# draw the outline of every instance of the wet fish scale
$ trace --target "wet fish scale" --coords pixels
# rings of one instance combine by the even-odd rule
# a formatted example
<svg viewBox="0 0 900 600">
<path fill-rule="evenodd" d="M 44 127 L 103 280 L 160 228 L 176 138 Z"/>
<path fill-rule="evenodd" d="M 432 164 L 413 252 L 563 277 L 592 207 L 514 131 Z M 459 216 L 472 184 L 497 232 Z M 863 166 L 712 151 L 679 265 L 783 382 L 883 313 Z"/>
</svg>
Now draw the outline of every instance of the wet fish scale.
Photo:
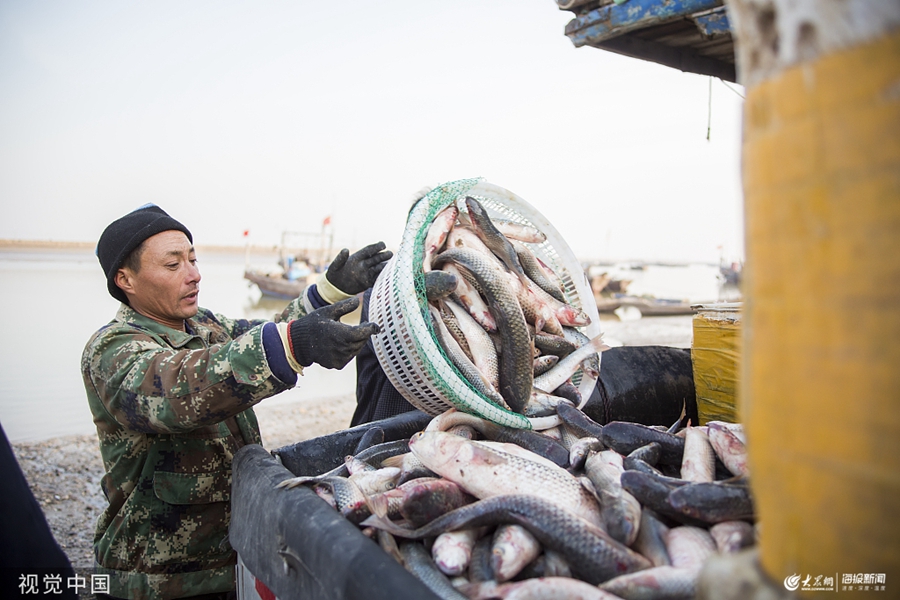
<svg viewBox="0 0 900 600">
<path fill-rule="evenodd" d="M 492 441 L 513 443 L 545 458 L 557 465 L 564 467 L 568 464 L 568 452 L 562 444 L 536 431 L 519 429 L 503 426 L 470 414 L 458 411 L 453 408 L 434 418 L 426 427 L 426 431 L 448 431 L 455 425 L 468 425 L 475 429 L 487 439 Z"/>
<path fill-rule="evenodd" d="M 563 291 L 557 284 L 549 278 L 531 250 L 524 244 L 518 241 L 510 241 L 518 256 L 526 275 L 537 285 L 547 293 L 560 302 L 565 302 Z"/>
<path fill-rule="evenodd" d="M 513 578 L 529 563 L 533 561 L 541 552 L 540 544 L 529 531 L 520 525 L 512 524 L 505 524 L 497 527 L 493 537 L 492 554 L 492 567 L 498 581 L 503 582 Z"/>
<path fill-rule="evenodd" d="M 458 214 L 458 209 L 454 204 L 444 209 L 437 215 L 427 231 L 424 243 L 423 270 L 427 273 L 431 270 L 433 257 L 445 243 L 448 233 L 452 228 Z"/>
<path fill-rule="evenodd" d="M 439 304 L 439 310 L 441 318 L 450 333 L 457 342 L 462 350 L 470 360 L 473 359 L 472 351 L 456 317 L 449 307 L 449 302 Z"/>
<path fill-rule="evenodd" d="M 466 196 L 465 203 L 476 233 L 482 240 L 494 253 L 519 279 L 523 285 L 527 285 L 527 279 L 515 250 L 503 234 L 499 232 L 480 203 L 474 198 Z"/>
<path fill-rule="evenodd" d="M 712 526 L 709 531 L 716 543 L 717 548 L 719 552 L 724 554 L 738 552 L 743 548 L 754 544 L 754 527 L 745 521 L 725 521 Z"/>
<path fill-rule="evenodd" d="M 485 330 L 472 318 L 470 314 L 461 307 L 450 301 L 446 306 L 453 314 L 471 352 L 473 362 L 495 388 L 499 386 L 499 360 L 492 341 Z"/>
<path fill-rule="evenodd" d="M 688 526 L 681 526 L 670 529 L 665 536 L 667 549 L 673 567 L 693 569 L 699 569 L 708 557 L 716 551 L 715 541 L 707 530 L 698 527 Z"/>
<path fill-rule="evenodd" d="M 650 598 L 670 600 L 692 600 L 695 596 L 697 574 L 694 570 L 669 566 L 660 566 L 635 573 L 622 575 L 600 585 L 600 589 L 604 590 L 624 599 L 641 599 Z"/>
<path fill-rule="evenodd" d="M 522 310 L 505 281 L 479 253 L 465 248 L 453 248 L 445 251 L 435 257 L 434 264 L 439 266 L 447 262 L 453 262 L 463 267 L 477 279 L 485 295 L 491 313 L 501 334 L 500 371 L 500 393 L 512 409 L 520 412 L 530 398 L 533 381 L 533 372 L 532 361 L 534 349 Z"/>
<path fill-rule="evenodd" d="M 681 476 L 683 480 L 694 482 L 713 482 L 715 472 L 715 454 L 706 433 L 696 427 L 688 427 L 685 433 L 684 453 L 681 468 Z"/>
<path fill-rule="evenodd" d="M 597 501 L 581 485 L 575 477 L 562 468 L 538 463 L 441 432 L 421 432 L 414 435 L 410 441 L 410 448 L 428 468 L 459 485 L 471 494 L 479 498 L 515 493 L 526 493 L 539 495 L 569 510 L 597 526 L 601 523 Z"/>
<path fill-rule="evenodd" d="M 722 482 L 694 483 L 669 493 L 666 500 L 667 504 L 675 511 L 683 515 L 708 523 L 715 523 L 734 520 L 749 519 L 754 518 L 754 507 L 749 487 L 745 485 L 739 485 Z"/>
<path fill-rule="evenodd" d="M 657 442 L 660 446 L 660 463 L 681 466 L 684 449 L 684 440 L 669 433 L 658 431 L 649 427 L 635 423 L 618 421 L 613 421 L 604 426 L 600 438 L 604 444 L 622 454 L 626 455 L 639 448 L 651 442 Z"/>
<path fill-rule="evenodd" d="M 430 556 L 421 544 L 407 542 L 400 544 L 400 550 L 406 569 L 422 582 L 433 592 L 444 600 L 466 600 L 465 596 L 455 590 L 447 578 L 437 567 Z"/>
<path fill-rule="evenodd" d="M 578 578 L 595 585 L 622 574 L 636 571 L 650 567 L 650 561 L 614 540 L 604 531 L 541 497 L 523 494 L 496 496 L 459 508 L 416 530 L 404 529 L 377 517 L 371 517 L 363 524 L 385 529 L 397 536 L 413 539 L 420 539 L 433 536 L 445 531 L 463 528 L 504 523 L 517 523 L 529 530 L 542 545 L 563 555 Z"/>
</svg>

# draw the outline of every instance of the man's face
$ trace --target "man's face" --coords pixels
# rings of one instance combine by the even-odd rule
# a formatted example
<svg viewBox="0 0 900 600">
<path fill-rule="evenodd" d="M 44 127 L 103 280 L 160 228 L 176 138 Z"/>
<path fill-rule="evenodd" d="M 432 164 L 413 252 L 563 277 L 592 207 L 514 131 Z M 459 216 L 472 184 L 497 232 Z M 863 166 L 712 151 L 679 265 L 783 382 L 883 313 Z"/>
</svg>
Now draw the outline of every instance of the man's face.
<svg viewBox="0 0 900 600">
<path fill-rule="evenodd" d="M 198 311 L 199 284 L 201 277 L 197 267 L 194 248 L 184 233 L 175 229 L 159 233 L 147 239 L 140 259 L 140 270 L 136 273 L 126 267 L 118 270 L 116 282 L 126 294 L 133 309 L 137 312 L 175 329 L 183 329 L 183 321 L 196 315 Z"/>
</svg>

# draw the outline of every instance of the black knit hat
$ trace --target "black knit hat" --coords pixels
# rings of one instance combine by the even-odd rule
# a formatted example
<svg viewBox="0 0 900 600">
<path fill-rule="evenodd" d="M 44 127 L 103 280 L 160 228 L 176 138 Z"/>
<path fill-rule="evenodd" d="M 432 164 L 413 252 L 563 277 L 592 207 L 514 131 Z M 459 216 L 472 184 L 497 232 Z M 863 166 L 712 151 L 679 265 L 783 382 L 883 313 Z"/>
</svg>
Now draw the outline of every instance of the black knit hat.
<svg viewBox="0 0 900 600">
<path fill-rule="evenodd" d="M 168 215 L 165 211 L 153 204 L 147 204 L 120 218 L 108 225 L 101 236 L 96 249 L 96 254 L 107 279 L 108 292 L 119 301 L 128 304 L 127 296 L 115 283 L 116 274 L 130 253 L 152 236 L 164 231 L 175 230 L 183 232 L 193 244 L 191 232 L 182 224 Z"/>
</svg>

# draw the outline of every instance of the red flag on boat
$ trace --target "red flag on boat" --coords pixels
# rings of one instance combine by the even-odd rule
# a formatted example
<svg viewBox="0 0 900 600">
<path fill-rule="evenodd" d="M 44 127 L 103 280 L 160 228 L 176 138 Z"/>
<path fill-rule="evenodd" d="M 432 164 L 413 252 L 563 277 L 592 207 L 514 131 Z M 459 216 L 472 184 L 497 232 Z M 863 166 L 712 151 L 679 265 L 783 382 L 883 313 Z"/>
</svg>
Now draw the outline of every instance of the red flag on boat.
<svg viewBox="0 0 900 600">
<path fill-rule="evenodd" d="M 322 225 L 323 227 L 328 226 L 331 222 L 331 217 L 329 214 L 323 221 Z"/>
</svg>

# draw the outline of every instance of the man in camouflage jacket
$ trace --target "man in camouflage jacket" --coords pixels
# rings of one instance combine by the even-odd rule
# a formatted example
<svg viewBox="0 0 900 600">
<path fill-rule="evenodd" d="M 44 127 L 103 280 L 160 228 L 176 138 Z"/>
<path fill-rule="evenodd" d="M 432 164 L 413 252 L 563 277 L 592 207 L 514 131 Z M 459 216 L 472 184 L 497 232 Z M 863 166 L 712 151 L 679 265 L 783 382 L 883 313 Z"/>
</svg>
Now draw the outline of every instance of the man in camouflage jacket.
<svg viewBox="0 0 900 600">
<path fill-rule="evenodd" d="M 115 318 L 91 337 L 82 356 L 82 373 L 106 471 L 101 485 L 109 504 L 98 520 L 94 541 L 97 573 L 110 575 L 110 596 L 124 598 L 225 597 L 234 590 L 235 554 L 228 541 L 232 456 L 242 445 L 262 442 L 252 405 L 296 385 L 298 373 L 314 362 L 328 368 L 343 368 L 378 329 L 373 323 L 349 326 L 338 320 L 359 305 L 354 295 L 371 286 L 390 255 L 379 242 L 350 255 L 344 249 L 316 284 L 311 286 L 272 322 L 229 319 L 197 306 L 200 278 L 190 232 L 161 209 L 149 204 L 110 224 L 99 240 L 97 252 L 111 294 L 122 302 Z"/>
</svg>

